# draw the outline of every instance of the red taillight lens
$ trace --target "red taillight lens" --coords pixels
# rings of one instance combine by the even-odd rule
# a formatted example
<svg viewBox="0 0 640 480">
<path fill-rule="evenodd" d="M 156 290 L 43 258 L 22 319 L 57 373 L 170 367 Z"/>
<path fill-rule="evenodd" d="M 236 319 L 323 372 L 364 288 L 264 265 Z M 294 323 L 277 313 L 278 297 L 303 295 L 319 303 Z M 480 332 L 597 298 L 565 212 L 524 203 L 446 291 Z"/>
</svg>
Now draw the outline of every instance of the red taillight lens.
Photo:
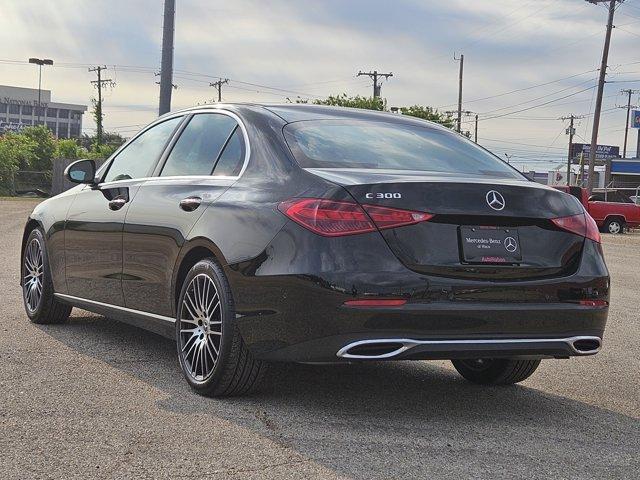
<svg viewBox="0 0 640 480">
<path fill-rule="evenodd" d="M 423 212 L 410 211 L 385 207 L 370 205 L 363 205 L 363 207 L 379 229 L 395 228 L 396 227 L 414 224 L 424 221 L 426 221 L 433 217 L 433 215 Z"/>
<path fill-rule="evenodd" d="M 370 232 L 380 229 L 393 228 L 418 223 L 429 219 L 433 216 L 426 213 L 368 205 L 361 206 L 354 202 L 343 202 L 313 198 L 290 199 L 279 204 L 278 209 L 287 216 L 304 227 L 320 235 L 327 236 L 337 236 L 350 235 Z"/>
<path fill-rule="evenodd" d="M 581 300 L 580 299 L 579 304 L 583 306 L 594 307 L 605 307 L 609 305 L 609 302 L 605 300 Z"/>
<path fill-rule="evenodd" d="M 601 240 L 600 233 L 595 222 L 588 213 L 550 219 L 554 224 L 561 229 L 590 239 L 599 243 Z"/>
</svg>

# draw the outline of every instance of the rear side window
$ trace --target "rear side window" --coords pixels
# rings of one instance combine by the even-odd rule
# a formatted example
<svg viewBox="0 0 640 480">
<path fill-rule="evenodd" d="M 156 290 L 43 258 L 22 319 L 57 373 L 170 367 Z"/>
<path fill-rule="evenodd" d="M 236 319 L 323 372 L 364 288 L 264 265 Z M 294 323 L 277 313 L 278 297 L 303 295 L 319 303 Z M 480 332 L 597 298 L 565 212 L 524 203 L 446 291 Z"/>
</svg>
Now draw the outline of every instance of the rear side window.
<svg viewBox="0 0 640 480">
<path fill-rule="evenodd" d="M 177 117 L 165 121 L 150 128 L 136 138 L 123 149 L 115 158 L 112 162 L 105 176 L 104 181 L 106 182 L 146 177 L 160 156 L 178 124 L 182 121 L 183 117 Z"/>
<path fill-rule="evenodd" d="M 494 155 L 456 134 L 429 127 L 372 121 L 347 121 L 317 120 L 294 122 L 285 127 L 286 139 L 298 163 L 305 168 L 342 168 L 396 170 L 404 170 L 524 179 L 522 175 Z"/>
<path fill-rule="evenodd" d="M 195 114 L 177 140 L 161 172 L 161 176 L 210 175 L 213 171 L 218 159 L 237 126 L 237 122 L 233 118 L 222 114 Z"/>
<path fill-rule="evenodd" d="M 227 143 L 217 163 L 213 172 L 214 176 L 238 176 L 244 163 L 245 151 L 245 145 L 242 133 L 240 127 L 236 127 L 234 132 Z"/>
</svg>

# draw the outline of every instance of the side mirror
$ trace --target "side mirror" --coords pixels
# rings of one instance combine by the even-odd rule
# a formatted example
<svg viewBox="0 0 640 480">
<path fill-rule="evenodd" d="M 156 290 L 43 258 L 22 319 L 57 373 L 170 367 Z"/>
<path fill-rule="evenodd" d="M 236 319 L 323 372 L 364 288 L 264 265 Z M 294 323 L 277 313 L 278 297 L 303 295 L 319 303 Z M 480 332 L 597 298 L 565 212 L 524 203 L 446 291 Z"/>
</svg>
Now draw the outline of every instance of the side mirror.
<svg viewBox="0 0 640 480">
<path fill-rule="evenodd" d="M 89 159 L 85 159 L 81 160 L 78 160 L 70 164 L 65 170 L 64 175 L 70 181 L 74 183 L 94 185 L 95 181 L 96 166 L 94 161 Z"/>
</svg>

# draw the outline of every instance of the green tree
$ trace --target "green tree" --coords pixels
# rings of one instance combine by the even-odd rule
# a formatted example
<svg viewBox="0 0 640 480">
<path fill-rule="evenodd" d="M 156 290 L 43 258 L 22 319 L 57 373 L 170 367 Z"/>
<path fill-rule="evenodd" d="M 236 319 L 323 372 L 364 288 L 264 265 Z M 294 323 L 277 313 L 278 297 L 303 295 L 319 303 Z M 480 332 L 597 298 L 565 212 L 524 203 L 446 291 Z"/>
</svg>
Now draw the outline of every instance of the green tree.
<svg viewBox="0 0 640 480">
<path fill-rule="evenodd" d="M 59 139 L 56 143 L 55 159 L 56 158 L 74 159 L 83 158 L 87 156 L 87 150 L 78 145 L 77 141 L 73 139 Z"/>
<path fill-rule="evenodd" d="M 403 115 L 411 116 L 438 123 L 449 128 L 453 128 L 454 124 L 454 120 L 450 115 L 441 113 L 432 107 L 417 105 L 399 108 Z"/>
<path fill-rule="evenodd" d="M 36 142 L 22 134 L 16 133 L 8 133 L 1 137 L 0 138 L 0 143 L 3 147 L 3 152 L 7 159 L 10 157 L 15 165 L 19 170 L 28 170 L 32 169 L 33 163 L 36 162 L 36 155 L 35 151 L 37 146 Z"/>
<path fill-rule="evenodd" d="M 52 168 L 52 159 L 56 150 L 55 140 L 51 131 L 49 128 L 44 125 L 25 127 L 20 134 L 36 143 L 33 151 L 35 155 L 35 159 L 33 159 L 30 166 L 32 170 L 39 171 L 50 171 Z"/>
<path fill-rule="evenodd" d="M 15 172 L 21 169 L 27 169 L 36 158 L 34 153 L 35 143 L 21 134 L 9 133 L 0 138 L 0 194 L 5 195 L 12 193 L 13 186 L 12 185 Z"/>
<path fill-rule="evenodd" d="M 323 100 L 318 99 L 313 101 L 313 104 L 345 107 L 365 109 L 381 111 L 386 110 L 386 100 L 379 97 L 365 97 L 357 95 L 352 97 L 349 96 L 345 93 L 338 95 L 332 95 Z M 303 100 L 297 103 L 304 103 Z"/>
</svg>

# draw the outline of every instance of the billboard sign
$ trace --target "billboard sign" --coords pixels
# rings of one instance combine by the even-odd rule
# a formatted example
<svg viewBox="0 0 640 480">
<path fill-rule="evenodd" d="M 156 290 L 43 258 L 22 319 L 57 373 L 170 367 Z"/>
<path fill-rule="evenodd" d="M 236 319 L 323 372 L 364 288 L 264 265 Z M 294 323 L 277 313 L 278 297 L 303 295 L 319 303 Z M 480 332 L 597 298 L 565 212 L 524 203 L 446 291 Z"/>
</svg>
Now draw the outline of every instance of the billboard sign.
<svg viewBox="0 0 640 480">
<path fill-rule="evenodd" d="M 631 128 L 640 128 L 640 110 L 633 110 L 631 113 Z"/>
<path fill-rule="evenodd" d="M 620 149 L 618 146 L 604 145 L 598 145 L 596 152 L 596 160 L 605 160 L 620 157 Z M 578 143 L 573 143 L 571 149 L 573 161 L 579 161 L 581 154 L 584 154 L 584 159 L 588 161 L 590 150 L 590 144 Z"/>
</svg>

